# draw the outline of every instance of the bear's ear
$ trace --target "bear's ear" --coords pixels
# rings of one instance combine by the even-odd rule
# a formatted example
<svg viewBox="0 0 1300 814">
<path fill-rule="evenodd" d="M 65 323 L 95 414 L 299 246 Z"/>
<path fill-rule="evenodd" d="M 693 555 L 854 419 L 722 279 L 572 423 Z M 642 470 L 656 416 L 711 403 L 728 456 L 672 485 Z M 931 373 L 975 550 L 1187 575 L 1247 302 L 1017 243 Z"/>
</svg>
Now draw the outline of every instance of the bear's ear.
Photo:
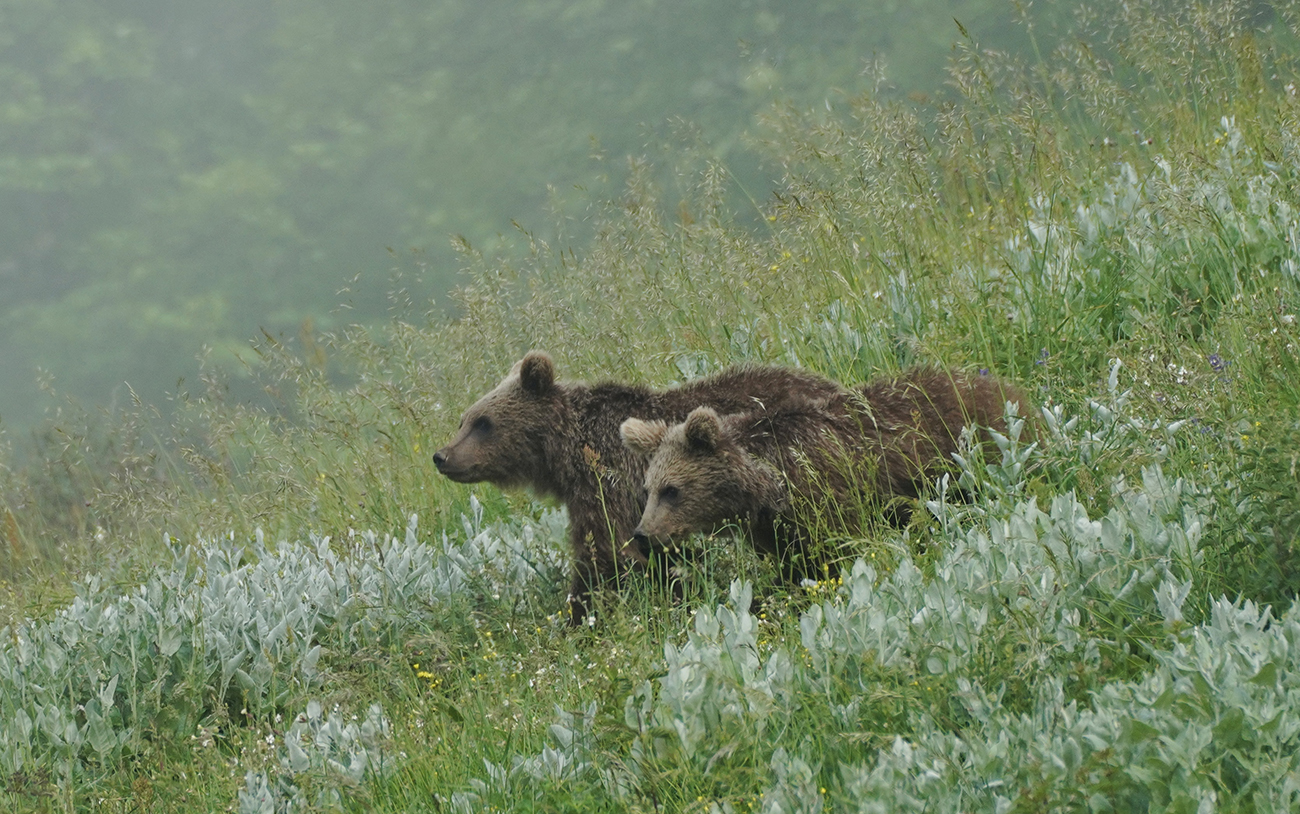
<svg viewBox="0 0 1300 814">
<path fill-rule="evenodd" d="M 684 432 L 688 445 L 692 450 L 700 452 L 715 452 L 721 440 L 721 430 L 718 414 L 710 407 L 698 407 L 689 414 L 685 423 Z"/>
<path fill-rule="evenodd" d="M 625 447 L 635 453 L 646 455 L 651 454 L 658 448 L 668 428 L 666 423 L 660 420 L 648 421 L 635 418 L 627 418 L 620 427 L 620 434 Z"/>
<path fill-rule="evenodd" d="M 519 362 L 519 372 L 521 385 L 526 392 L 535 396 L 545 395 L 553 387 L 555 379 L 554 367 L 551 359 L 546 353 L 538 351 L 531 351 Z"/>
</svg>

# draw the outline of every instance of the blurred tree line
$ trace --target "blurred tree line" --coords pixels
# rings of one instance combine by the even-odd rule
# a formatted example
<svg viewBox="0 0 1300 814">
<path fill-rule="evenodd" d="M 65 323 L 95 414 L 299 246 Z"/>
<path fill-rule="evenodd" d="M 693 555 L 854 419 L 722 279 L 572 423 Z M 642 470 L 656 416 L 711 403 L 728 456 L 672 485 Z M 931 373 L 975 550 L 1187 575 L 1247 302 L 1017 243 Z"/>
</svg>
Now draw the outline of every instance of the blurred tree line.
<svg viewBox="0 0 1300 814">
<path fill-rule="evenodd" d="M 10 428 L 28 426 L 41 414 L 37 368 L 50 372 L 57 388 L 100 406 L 127 397 L 124 380 L 152 402 L 194 373 L 202 346 L 229 363 L 260 329 L 284 335 L 387 317 L 390 268 L 425 269 L 418 298 L 438 297 L 454 284 L 458 262 L 447 238 L 455 233 L 491 250 L 514 219 L 547 235 L 567 220 L 574 225 L 560 239 L 580 244 L 584 203 L 621 177 L 623 156 L 653 153 L 675 137 L 670 120 L 684 120 L 764 198 L 762 173 L 739 147 L 755 113 L 779 98 L 814 106 L 864 88 L 866 65 L 880 57 L 896 92 L 940 86 L 959 20 L 981 45 L 1015 49 L 1025 42 L 1017 5 L 1003 0 L 748 0 L 719 4 L 679 0 L 372 0 L 362 3 L 333 0 L 0 0 L 0 420 Z"/>
</svg>

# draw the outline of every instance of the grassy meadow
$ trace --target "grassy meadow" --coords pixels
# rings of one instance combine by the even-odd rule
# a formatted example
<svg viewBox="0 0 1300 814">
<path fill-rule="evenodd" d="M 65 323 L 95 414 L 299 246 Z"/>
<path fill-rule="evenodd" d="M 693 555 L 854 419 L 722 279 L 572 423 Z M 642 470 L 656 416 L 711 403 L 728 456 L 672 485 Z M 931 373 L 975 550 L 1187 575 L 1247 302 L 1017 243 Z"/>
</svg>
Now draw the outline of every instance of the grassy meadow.
<svg viewBox="0 0 1300 814">
<path fill-rule="evenodd" d="M 775 192 L 736 188 L 727 167 L 684 147 L 671 190 L 656 186 L 664 169 L 630 161 L 622 196 L 599 209 L 596 236 L 584 246 L 556 246 L 520 231 L 526 264 L 465 250 L 453 317 L 430 316 L 397 287 L 390 324 L 258 344 L 262 405 L 233 402 L 216 368 L 178 402 L 173 424 L 144 402 L 104 419 L 67 404 L 38 434 L 34 462 L 0 470 L 0 807 L 26 811 L 478 811 L 783 812 L 1294 811 L 1300 808 L 1300 553 L 1300 42 L 1300 4 L 1106 2 L 1082 12 L 1064 46 L 1023 64 L 969 42 L 953 56 L 949 86 L 903 103 L 831 92 L 821 109 L 773 108 L 753 127 L 750 149 L 783 181 Z M 561 619 L 567 573 L 564 513 L 522 495 L 446 482 L 430 463 L 464 409 L 531 347 L 552 352 L 562 377 L 670 385 L 746 360 L 802 366 L 850 383 L 920 364 L 1000 374 L 1022 385 L 1037 408 L 985 464 L 971 456 L 903 527 L 844 542 L 841 574 L 794 589 L 732 537 L 701 539 L 679 603 L 645 579 L 603 598 L 596 625 L 571 630 Z"/>
</svg>

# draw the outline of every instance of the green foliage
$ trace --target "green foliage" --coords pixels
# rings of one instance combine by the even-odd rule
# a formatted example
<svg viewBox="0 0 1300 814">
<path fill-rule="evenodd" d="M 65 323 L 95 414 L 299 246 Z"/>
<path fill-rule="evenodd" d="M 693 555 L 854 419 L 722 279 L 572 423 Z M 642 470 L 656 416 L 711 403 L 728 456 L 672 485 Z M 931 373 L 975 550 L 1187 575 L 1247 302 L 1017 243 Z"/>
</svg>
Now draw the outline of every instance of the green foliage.
<svg viewBox="0 0 1300 814">
<path fill-rule="evenodd" d="M 265 773 L 248 772 L 245 779 L 246 788 L 239 793 L 240 812 L 244 814 L 274 814 L 278 811 L 300 809 L 312 803 L 299 785 L 313 780 L 320 786 L 313 804 L 323 808 L 338 806 L 342 799 L 338 785 L 342 780 L 344 787 L 358 785 L 369 775 L 381 775 L 392 768 L 393 758 L 384 751 L 390 728 L 378 704 L 371 705 L 362 724 L 347 723 L 337 709 L 325 717 L 320 702 L 311 701 L 284 735 L 284 754 L 280 760 L 282 775 L 277 779 L 274 790 Z"/>
<path fill-rule="evenodd" d="M 555 592 L 563 543 L 563 519 L 552 516 L 512 531 L 503 527 L 477 528 L 478 516 L 464 522 L 463 541 L 434 547 L 418 543 L 414 516 L 403 540 L 366 533 L 350 538 L 345 553 L 335 553 L 327 538 L 268 550 L 259 536 L 250 553 L 228 541 L 178 549 L 165 569 L 127 595 L 118 595 L 95 580 L 79 587 L 76 600 L 49 620 L 0 629 L 0 771 L 10 776 L 40 768 L 62 776 L 69 785 L 90 766 L 103 766 L 120 759 L 124 750 L 139 750 L 145 738 L 184 739 L 204 721 L 224 726 L 267 720 L 285 710 L 298 694 L 321 686 L 323 668 L 334 658 L 403 638 L 433 615 L 451 616 L 462 608 L 469 585 L 510 607 L 526 602 L 531 590 Z M 286 762 L 295 774 L 306 770 L 311 761 L 291 748 Z M 342 726 L 316 720 L 312 737 L 329 739 L 318 731 Z"/>
</svg>

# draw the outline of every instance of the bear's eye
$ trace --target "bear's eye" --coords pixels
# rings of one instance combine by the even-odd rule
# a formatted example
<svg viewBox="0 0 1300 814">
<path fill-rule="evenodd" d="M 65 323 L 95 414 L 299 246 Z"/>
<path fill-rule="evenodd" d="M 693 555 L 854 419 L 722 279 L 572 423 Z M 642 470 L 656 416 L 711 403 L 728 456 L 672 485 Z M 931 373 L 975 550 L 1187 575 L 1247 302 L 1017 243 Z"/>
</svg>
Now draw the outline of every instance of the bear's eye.
<svg viewBox="0 0 1300 814">
<path fill-rule="evenodd" d="M 671 485 L 662 487 L 659 491 L 659 501 L 672 503 L 677 501 L 680 493 L 678 487 Z"/>
<path fill-rule="evenodd" d="M 486 416 L 481 416 L 472 423 L 471 431 L 476 433 L 483 434 L 489 433 L 493 427 L 492 421 Z"/>
</svg>

